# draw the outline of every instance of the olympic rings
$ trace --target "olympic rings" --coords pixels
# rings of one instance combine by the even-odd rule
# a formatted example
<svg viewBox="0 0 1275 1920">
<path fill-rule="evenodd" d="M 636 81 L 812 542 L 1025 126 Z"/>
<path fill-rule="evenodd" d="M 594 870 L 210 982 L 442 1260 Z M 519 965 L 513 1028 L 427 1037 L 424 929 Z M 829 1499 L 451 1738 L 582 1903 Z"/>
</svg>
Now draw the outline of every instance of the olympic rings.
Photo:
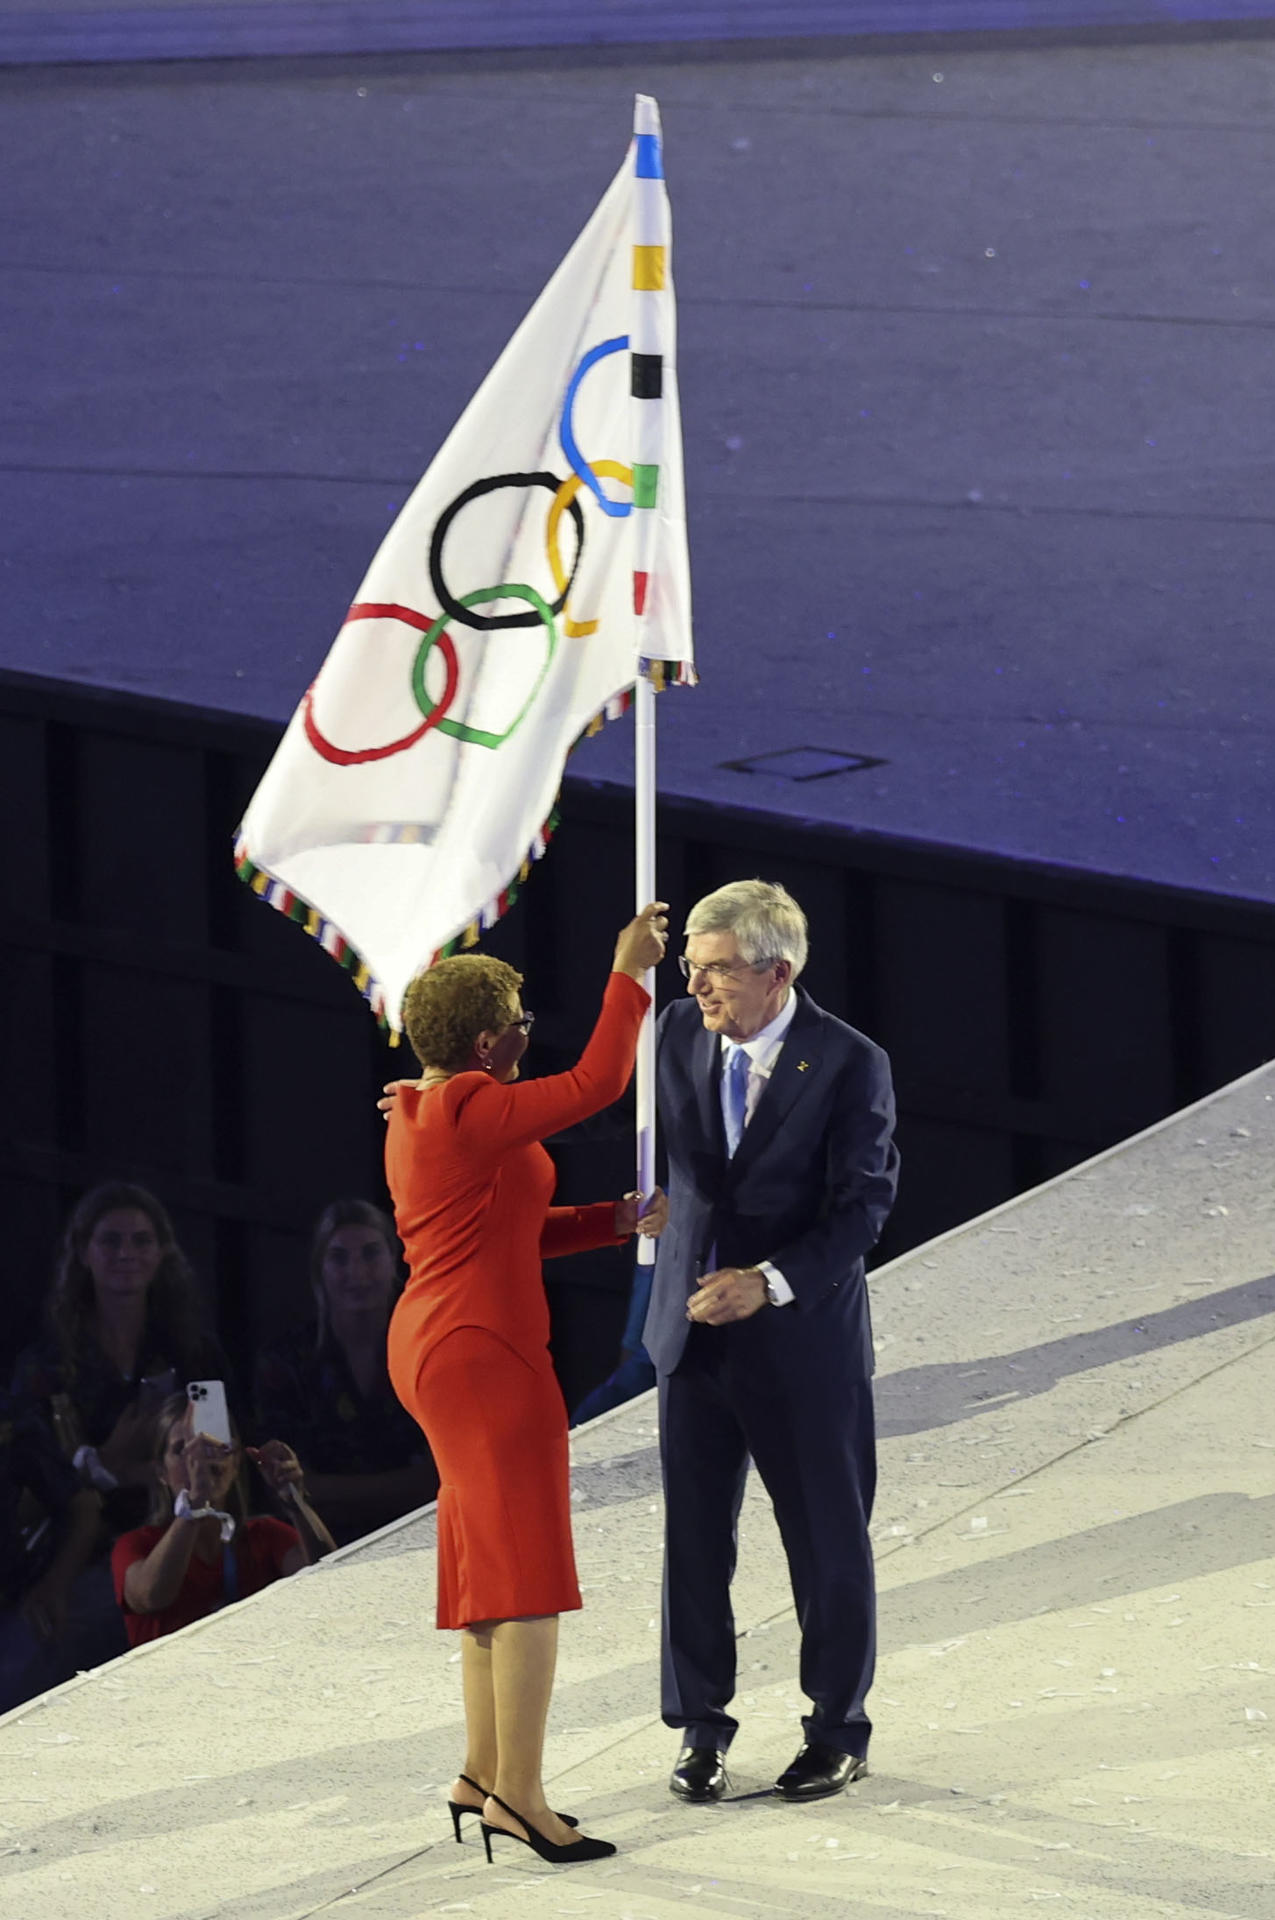
<svg viewBox="0 0 1275 1920">
<path fill-rule="evenodd" d="M 517 730 L 539 694 L 559 646 L 556 616 L 562 615 L 566 636 L 584 639 L 598 630 L 598 619 L 575 622 L 564 612 L 582 563 L 586 531 L 585 518 L 577 494 L 586 486 L 602 512 L 614 520 L 632 513 L 632 501 L 613 500 L 603 492 L 601 477 L 614 479 L 633 489 L 634 468 L 605 458 L 591 465 L 580 452 L 573 429 L 573 408 L 583 378 L 602 360 L 630 347 L 627 334 L 593 346 L 579 360 L 564 394 L 559 430 L 562 449 L 573 471 L 564 481 L 549 471 L 502 474 L 475 482 L 463 490 L 438 517 L 431 533 L 428 560 L 429 578 L 442 611 L 435 619 L 398 603 L 360 603 L 350 608 L 345 624 L 367 619 L 397 620 L 423 635 L 411 667 L 411 688 L 423 720 L 413 731 L 383 745 L 359 749 L 340 748 L 320 731 L 314 712 L 314 686 L 304 696 L 302 715 L 307 742 L 331 765 L 350 766 L 383 760 L 409 749 L 434 729 L 460 742 L 495 750 Z M 543 487 L 553 495 L 545 527 L 545 551 L 557 598 L 549 603 L 530 585 L 506 583 L 455 596 L 448 588 L 442 570 L 443 548 L 453 522 L 466 504 L 506 487 Z M 543 661 L 523 705 L 503 733 L 479 728 L 449 716 L 460 685 L 460 663 L 447 627 L 453 620 L 478 633 L 543 626 L 549 640 Z M 561 518 L 565 511 L 571 515 L 577 543 L 569 572 L 560 553 Z M 428 662 L 436 646 L 444 662 L 444 687 L 436 700 L 426 685 Z M 500 599 L 522 600 L 529 611 L 505 614 L 478 614 L 474 607 Z"/>
<path fill-rule="evenodd" d="M 499 597 L 495 588 L 488 595 L 470 594 L 457 599 L 448 591 L 442 572 L 442 548 L 453 519 L 469 501 L 506 487 L 543 486 L 556 496 L 561 484 L 557 476 L 549 472 L 501 474 L 476 482 L 458 495 L 440 516 L 434 527 L 429 554 L 429 573 L 434 592 L 445 613 L 468 627 L 481 631 L 536 626 L 539 616 L 536 612 L 498 616 L 474 615 L 466 611 L 477 599 Z M 577 547 L 572 569 L 558 600 L 552 603 L 551 612 L 554 616 L 562 610 L 582 557 L 585 535 L 583 514 L 577 502 L 572 502 L 570 508 L 577 535 Z"/>
<path fill-rule="evenodd" d="M 425 669 L 433 644 L 451 646 L 444 630 L 448 616 L 441 614 L 425 634 L 413 665 L 412 678 L 414 696 L 428 724 L 462 742 L 496 749 L 516 731 L 538 694 L 556 652 L 558 640 L 553 608 L 532 588 L 525 585 L 504 584 L 477 590 L 463 598 L 464 609 L 477 602 L 500 598 L 520 598 L 527 601 L 547 630 L 549 643 L 540 671 L 520 710 L 504 732 L 496 733 L 472 727 L 465 723 L 436 715 L 445 710 L 443 701 L 435 705 L 425 687 Z M 515 624 L 510 618 L 500 622 L 504 627 Z"/>
<path fill-rule="evenodd" d="M 571 378 L 564 399 L 559 436 L 564 456 L 579 479 L 589 488 L 603 512 L 610 518 L 625 518 L 631 511 L 631 503 L 613 501 L 603 492 L 597 476 L 602 464 L 595 470 L 580 452 L 574 436 L 573 411 L 577 392 L 584 378 L 593 366 L 605 357 L 629 348 L 629 335 L 624 335 L 606 341 L 591 349 L 582 357 Z"/>
<path fill-rule="evenodd" d="M 546 551 L 555 586 L 565 590 L 566 580 L 558 545 L 558 527 L 563 510 L 570 506 L 583 482 L 577 473 L 562 483 L 550 509 L 546 525 Z M 593 470 L 597 475 L 614 478 L 631 487 L 633 478 L 631 468 L 615 461 L 602 459 L 597 461 Z M 576 638 L 588 637 L 597 630 L 598 620 L 578 622 L 564 615 L 564 631 L 567 637 Z"/>
<path fill-rule="evenodd" d="M 342 749 L 327 739 L 320 730 L 314 715 L 314 685 L 308 689 L 303 702 L 303 724 L 308 742 L 320 756 L 332 765 L 349 766 L 385 759 L 409 749 L 433 728 L 442 726 L 456 695 L 459 684 L 459 666 L 453 642 L 443 631 L 436 637 L 446 668 L 445 687 L 440 700 L 422 708 L 426 718 L 413 732 L 385 745 L 362 749 Z M 397 620 L 422 632 L 429 624 L 426 618 L 412 609 L 393 604 L 357 603 L 350 608 L 343 626 L 362 620 L 383 618 Z"/>
</svg>

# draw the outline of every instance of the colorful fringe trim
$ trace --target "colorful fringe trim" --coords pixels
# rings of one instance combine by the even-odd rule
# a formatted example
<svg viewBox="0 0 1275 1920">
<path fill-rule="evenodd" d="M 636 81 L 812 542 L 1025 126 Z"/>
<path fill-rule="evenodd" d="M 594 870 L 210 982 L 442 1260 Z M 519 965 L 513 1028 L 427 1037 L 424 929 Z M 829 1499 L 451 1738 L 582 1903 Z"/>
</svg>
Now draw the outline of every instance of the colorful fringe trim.
<svg viewBox="0 0 1275 1920">
<path fill-rule="evenodd" d="M 693 663 L 686 661 L 669 661 L 642 657 L 639 661 L 639 672 L 652 681 L 658 692 L 670 685 L 698 686 L 698 675 Z"/>
<path fill-rule="evenodd" d="M 392 1043 L 398 1041 L 386 1014 L 384 989 L 374 978 L 365 960 L 334 924 L 325 918 L 312 905 L 252 859 L 241 831 L 235 842 L 234 865 L 236 874 L 263 901 L 303 928 L 339 966 L 350 973 L 353 982 L 374 1013 L 380 1026 L 391 1033 Z"/>
<path fill-rule="evenodd" d="M 251 858 L 241 829 L 235 841 L 234 868 L 238 877 L 265 903 L 303 928 L 349 975 L 393 1045 L 399 1044 L 400 1030 L 393 1027 L 387 1013 L 384 987 L 374 978 L 366 961 L 343 933 L 311 904 Z M 516 902 L 520 889 L 530 876 L 532 866 L 544 856 L 561 820 L 556 805 L 534 839 L 513 880 L 482 909 L 479 915 L 430 956 L 427 966 L 477 945 L 483 932 L 495 925 Z M 691 664 L 642 659 L 638 669 L 661 691 L 666 684 L 695 685 L 698 679 Z M 621 718 L 634 704 L 632 688 L 612 697 L 581 733 L 576 743 L 601 731 L 607 722 Z M 410 839 L 410 830 L 403 830 L 403 839 Z"/>
</svg>

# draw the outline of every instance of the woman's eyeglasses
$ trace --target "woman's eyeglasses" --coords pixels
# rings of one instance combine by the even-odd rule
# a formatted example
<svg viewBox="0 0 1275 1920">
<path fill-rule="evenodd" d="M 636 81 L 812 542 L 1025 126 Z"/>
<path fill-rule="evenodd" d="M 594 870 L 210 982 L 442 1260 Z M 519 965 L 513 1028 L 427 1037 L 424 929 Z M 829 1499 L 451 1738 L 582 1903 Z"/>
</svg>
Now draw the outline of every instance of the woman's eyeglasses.
<svg viewBox="0 0 1275 1920">
<path fill-rule="evenodd" d="M 533 1027 L 536 1017 L 534 1012 L 524 1012 L 520 1017 L 509 1023 L 511 1029 L 518 1029 L 525 1035 L 529 1035 Z"/>
</svg>

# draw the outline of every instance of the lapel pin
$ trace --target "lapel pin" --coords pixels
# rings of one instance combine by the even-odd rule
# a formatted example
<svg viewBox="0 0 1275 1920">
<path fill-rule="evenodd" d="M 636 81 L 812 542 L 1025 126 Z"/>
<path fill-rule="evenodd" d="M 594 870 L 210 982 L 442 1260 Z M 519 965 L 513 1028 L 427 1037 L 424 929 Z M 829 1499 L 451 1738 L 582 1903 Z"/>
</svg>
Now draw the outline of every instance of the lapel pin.
<svg viewBox="0 0 1275 1920">
<path fill-rule="evenodd" d="M 797 1062 L 797 1071 L 804 1072 L 808 1069 L 810 1063 L 804 1059 Z"/>
</svg>

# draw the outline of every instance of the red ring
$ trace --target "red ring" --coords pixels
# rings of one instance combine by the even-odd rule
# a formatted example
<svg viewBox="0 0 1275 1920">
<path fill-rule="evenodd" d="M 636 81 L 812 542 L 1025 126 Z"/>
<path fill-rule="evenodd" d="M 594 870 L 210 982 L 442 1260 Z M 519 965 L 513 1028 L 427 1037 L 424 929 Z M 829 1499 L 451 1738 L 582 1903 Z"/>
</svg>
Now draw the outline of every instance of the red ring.
<svg viewBox="0 0 1275 1920">
<path fill-rule="evenodd" d="M 303 702 L 303 723 L 307 739 L 316 752 L 329 763 L 344 766 L 382 760 L 410 748 L 446 716 L 458 690 L 459 666 L 454 646 L 445 630 L 436 641 L 445 661 L 446 681 L 441 698 L 419 727 L 399 740 L 380 746 L 357 750 L 343 749 L 328 741 L 319 729 L 313 713 L 314 685 L 308 689 Z M 358 620 L 386 618 L 398 620 L 418 631 L 427 632 L 436 622 L 412 609 L 389 603 L 356 603 L 350 609 L 343 626 Z"/>
</svg>

